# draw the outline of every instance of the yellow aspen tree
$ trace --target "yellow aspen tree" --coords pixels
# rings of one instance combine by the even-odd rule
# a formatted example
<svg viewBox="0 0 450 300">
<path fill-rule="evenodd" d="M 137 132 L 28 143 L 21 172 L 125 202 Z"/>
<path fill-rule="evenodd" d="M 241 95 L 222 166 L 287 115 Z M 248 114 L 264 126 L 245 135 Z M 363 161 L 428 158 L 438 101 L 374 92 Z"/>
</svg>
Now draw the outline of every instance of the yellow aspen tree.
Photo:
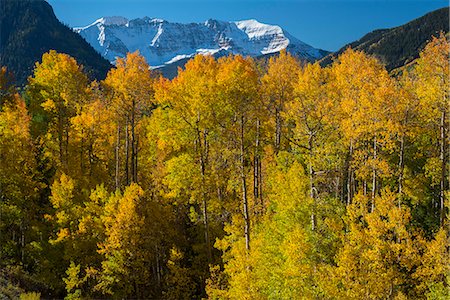
<svg viewBox="0 0 450 300">
<path fill-rule="evenodd" d="M 318 63 L 306 65 L 297 78 L 294 87 L 295 98 L 288 102 L 286 116 L 293 123 L 291 143 L 299 152 L 303 153 L 306 158 L 309 180 L 310 192 L 309 194 L 314 203 L 311 215 L 311 227 L 314 231 L 316 224 L 314 208 L 319 192 L 316 180 L 318 171 L 317 158 L 319 154 L 318 149 L 326 149 L 327 138 L 331 137 L 334 104 L 329 96 L 328 89 L 329 73 L 328 69 L 322 69 Z"/>
<path fill-rule="evenodd" d="M 117 59 L 116 64 L 116 68 L 111 69 L 108 73 L 107 77 L 103 82 L 109 92 L 110 98 L 109 102 L 116 115 L 117 129 L 115 163 L 115 176 L 116 188 L 120 188 L 123 182 L 126 186 L 131 182 L 138 182 L 138 171 L 139 131 L 140 121 L 145 113 L 149 112 L 153 105 L 153 81 L 152 74 L 148 65 L 143 57 L 137 51 L 133 53 L 128 53 L 126 57 Z M 125 159 L 121 161 L 123 156 L 121 152 L 122 147 L 123 148 Z M 122 169 L 125 174 L 121 174 Z"/>
<path fill-rule="evenodd" d="M 265 210 L 265 204 L 263 198 L 263 169 L 268 167 L 267 163 L 263 166 L 264 159 L 263 154 L 267 153 L 270 157 L 272 153 L 263 150 L 267 139 L 272 147 L 275 154 L 289 148 L 289 131 L 285 114 L 288 102 L 294 100 L 294 86 L 297 80 L 300 69 L 300 64 L 299 60 L 283 49 L 278 55 L 271 57 L 268 61 L 260 80 L 261 81 L 260 92 L 263 103 L 263 109 L 264 111 L 256 121 L 257 125 L 256 129 L 254 157 L 253 168 L 254 166 L 253 190 L 254 197 L 258 202 L 258 206 L 262 208 L 257 210 L 258 215 Z"/>
<path fill-rule="evenodd" d="M 166 280 L 167 289 L 164 294 L 164 299 L 171 300 L 188 300 L 193 298 L 195 294 L 194 284 L 190 277 L 190 269 L 180 266 L 180 262 L 184 256 L 182 252 L 179 249 L 173 248 L 170 251 L 170 255 L 168 261 L 167 260 L 168 274 Z"/>
<path fill-rule="evenodd" d="M 262 96 L 265 104 L 270 112 L 273 119 L 272 123 L 274 123 L 274 143 L 275 153 L 279 152 L 282 142 L 282 137 L 285 133 L 285 125 L 283 119 L 283 114 L 286 108 L 286 102 L 294 100 L 294 85 L 297 80 L 300 69 L 300 64 L 298 60 L 289 53 L 284 50 L 282 50 L 279 55 L 271 57 L 268 63 L 267 70 L 261 79 L 261 84 Z"/>
<path fill-rule="evenodd" d="M 397 173 L 398 191 L 401 196 L 405 193 L 404 187 L 405 169 L 406 151 L 417 135 L 420 120 L 419 115 L 419 101 L 414 91 L 415 81 L 413 75 L 406 69 L 401 76 L 397 80 L 397 96 L 393 98 L 394 100 L 391 111 L 390 118 L 392 122 L 391 131 L 396 137 L 398 141 L 398 168 Z M 398 200 L 402 200 L 400 196 Z"/>
<path fill-rule="evenodd" d="M 19 95 L 15 93 L 13 87 L 8 94 L 1 94 L 0 121 L 0 237 L 0 266 L 4 267 L 7 262 L 14 264 L 26 264 L 25 260 L 28 256 L 26 248 L 30 249 L 29 244 L 37 239 L 36 232 L 40 227 L 39 223 L 42 217 L 38 202 L 38 192 L 43 186 L 39 181 L 38 165 L 35 157 L 37 152 L 30 134 L 30 118 L 25 103 Z"/>
<path fill-rule="evenodd" d="M 98 245 L 98 251 L 102 256 L 101 267 L 92 272 L 97 283 L 94 289 L 107 297 L 144 298 L 158 298 L 162 289 L 161 287 L 163 259 L 168 251 L 164 245 L 166 241 L 171 241 L 170 226 L 170 218 L 162 206 L 151 196 L 147 196 L 142 188 L 135 183 L 131 183 L 122 193 L 118 190 L 104 201 L 105 205 L 103 214 L 100 218 L 104 227 L 105 238 Z"/>
<path fill-rule="evenodd" d="M 448 132 L 450 100 L 449 99 L 449 54 L 450 56 L 449 43 L 442 32 L 439 38 L 434 37 L 421 53 L 419 58 L 415 67 L 415 72 L 417 77 L 416 92 L 419 98 L 421 106 L 421 113 L 423 120 L 431 131 L 430 134 L 436 146 L 436 159 L 430 157 L 429 164 L 432 170 L 431 174 L 436 173 L 437 183 L 439 187 L 439 200 L 438 202 L 440 215 L 439 219 L 442 226 L 445 218 L 445 194 L 448 189 L 448 180 L 449 136 Z M 438 160 L 438 164 L 434 165 L 433 160 Z"/>
<path fill-rule="evenodd" d="M 187 63 L 184 70 L 180 70 L 178 76 L 170 83 L 165 86 L 165 91 L 156 91 L 159 102 L 170 107 L 169 116 L 172 120 L 171 125 L 179 129 L 169 136 L 171 143 L 175 149 L 180 149 L 179 153 L 175 154 L 173 158 L 167 162 L 169 167 L 166 182 L 176 189 L 182 189 L 188 193 L 192 203 L 196 203 L 200 206 L 203 220 L 205 243 L 208 263 L 212 262 L 210 229 L 208 203 L 211 197 L 211 185 L 209 179 L 211 175 L 211 148 L 214 141 L 213 137 L 217 135 L 216 125 L 214 121 L 214 112 L 216 85 L 217 62 L 213 57 L 209 56 L 198 55 Z M 187 167 L 185 172 L 179 172 L 183 165 Z M 178 172 L 183 178 L 176 176 Z M 192 164 L 196 165 L 194 170 Z M 186 165 L 186 160 L 190 163 Z M 183 185 L 184 181 L 188 185 Z"/>
<path fill-rule="evenodd" d="M 51 187 L 51 192 L 50 201 L 55 211 L 53 215 L 46 216 L 48 219 L 53 221 L 56 234 L 50 237 L 50 243 L 59 249 L 63 250 L 62 256 L 67 266 L 71 260 L 86 266 L 94 262 L 100 258 L 96 253 L 96 247 L 98 240 L 95 236 L 102 230 L 90 229 L 89 220 L 100 217 L 99 211 L 102 204 L 97 201 L 92 202 L 93 196 L 83 201 L 78 183 L 70 177 L 63 173 L 59 178 L 54 181 Z"/>
<path fill-rule="evenodd" d="M 256 120 L 258 116 L 258 110 L 261 106 L 258 100 L 258 74 L 253 60 L 239 56 L 231 56 L 219 60 L 219 69 L 217 79 L 221 95 L 221 100 L 222 105 L 227 105 L 229 117 L 232 120 L 229 126 L 232 150 L 235 154 L 238 162 L 237 167 L 239 181 L 240 181 L 244 222 L 244 228 L 245 246 L 248 251 L 250 248 L 250 236 L 251 216 L 248 191 L 248 178 L 247 180 L 249 153 L 249 145 L 254 139 Z"/>
<path fill-rule="evenodd" d="M 436 234 L 432 240 L 428 241 L 421 239 L 423 254 L 421 257 L 421 263 L 412 276 L 412 277 L 418 281 L 415 287 L 418 295 L 423 295 L 425 292 L 431 296 L 435 294 L 431 299 L 444 299 L 450 297 L 450 292 L 448 288 L 450 277 L 450 266 L 448 263 L 448 259 L 450 254 L 448 249 L 449 239 L 447 231 L 445 229 L 441 228 Z"/>
<path fill-rule="evenodd" d="M 410 231 L 411 215 L 409 209 L 403 206 L 398 207 L 396 193 L 385 190 L 376 199 L 377 206 L 371 211 L 371 197 L 360 193 L 354 198 L 354 202 L 347 208 L 347 220 L 348 232 L 344 238 L 343 245 L 337 256 L 337 266 L 329 278 L 336 290 L 329 294 L 340 299 L 369 299 L 392 298 L 398 295 L 407 295 L 413 291 L 403 287 L 414 284 L 411 275 L 420 262 L 419 246 L 416 242 L 418 237 Z"/>
<path fill-rule="evenodd" d="M 238 194 L 241 195 L 240 205 L 231 210 L 229 220 L 225 225 L 224 229 L 226 233 L 225 237 L 216 242 L 215 247 L 222 251 L 225 264 L 223 273 L 218 274 L 220 267 L 216 266 L 211 269 L 214 277 L 208 283 L 208 296 L 215 299 L 219 298 L 232 299 L 236 298 L 247 299 L 259 298 L 253 288 L 251 279 L 252 273 L 251 269 L 254 261 L 252 253 L 253 245 L 252 237 L 254 232 L 251 226 L 255 224 L 254 214 L 251 203 L 252 198 L 249 194 L 248 177 L 252 170 L 251 165 L 251 150 L 257 134 L 257 125 L 256 120 L 261 117 L 261 110 L 262 104 L 258 92 L 258 75 L 256 67 L 252 59 L 239 56 L 230 56 L 219 59 L 219 68 L 217 77 L 218 87 L 218 100 L 221 107 L 220 114 L 221 138 L 224 151 L 228 157 L 227 162 L 229 171 L 232 175 L 228 179 L 228 188 L 234 196 L 230 200 L 236 203 Z M 227 278 L 232 281 L 225 285 Z"/>
<path fill-rule="evenodd" d="M 77 163 L 72 168 L 79 171 L 76 174 L 80 185 L 88 189 L 93 189 L 97 184 L 105 183 L 110 187 L 114 187 L 114 179 L 109 172 L 110 167 L 114 166 L 114 149 L 115 143 L 114 116 L 112 111 L 107 108 L 106 104 L 102 99 L 103 95 L 99 94 L 98 85 L 95 81 L 90 88 L 89 95 L 90 101 L 82 106 L 79 113 L 70 119 L 71 128 L 73 132 L 73 161 Z"/>
<path fill-rule="evenodd" d="M 70 124 L 69 120 L 79 111 L 83 103 L 87 101 L 86 93 L 88 84 L 88 78 L 83 72 L 82 66 L 78 65 L 74 58 L 64 54 L 52 50 L 42 56 L 42 62 L 36 64 L 33 74 L 29 79 L 29 92 L 33 103 L 32 108 L 40 104 L 48 118 L 48 123 L 47 132 L 45 136 L 46 146 L 49 158 L 55 161 L 57 166 L 61 168 L 63 172 L 68 173 L 70 157 L 69 152 L 69 147 L 71 138 Z"/>
<path fill-rule="evenodd" d="M 369 193 L 367 188 L 371 187 L 371 194 L 373 201 L 380 188 L 378 179 L 381 175 L 385 176 L 390 173 L 387 162 L 383 160 L 380 152 L 385 144 L 390 142 L 384 133 L 390 106 L 388 102 L 394 90 L 392 81 L 383 66 L 374 58 L 368 56 L 361 52 L 349 49 L 342 53 L 331 69 L 334 74 L 336 94 L 339 100 L 340 120 L 340 129 L 348 146 L 347 173 L 347 203 L 349 204 L 359 185 L 365 195 Z M 372 202 L 373 209 L 376 202 Z"/>
<path fill-rule="evenodd" d="M 143 265 L 146 259 L 142 246 L 141 231 L 145 223 L 144 218 L 138 211 L 139 200 L 143 197 L 144 192 L 138 185 L 134 183 L 125 189 L 123 196 L 118 192 L 109 199 L 106 205 L 103 219 L 105 226 L 106 240 L 100 244 L 100 253 L 106 257 L 102 264 L 102 268 L 100 280 L 96 288 L 106 295 L 121 295 L 125 297 L 138 297 L 136 287 L 142 284 L 147 278 L 142 272 Z"/>
</svg>

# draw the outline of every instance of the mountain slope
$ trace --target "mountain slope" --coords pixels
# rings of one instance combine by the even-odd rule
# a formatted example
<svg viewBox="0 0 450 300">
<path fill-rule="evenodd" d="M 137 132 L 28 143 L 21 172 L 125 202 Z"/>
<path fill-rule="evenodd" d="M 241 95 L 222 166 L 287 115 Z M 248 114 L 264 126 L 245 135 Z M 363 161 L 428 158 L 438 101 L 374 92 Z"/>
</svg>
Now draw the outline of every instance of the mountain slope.
<svg viewBox="0 0 450 300">
<path fill-rule="evenodd" d="M 66 53 L 76 58 L 78 62 L 84 65 L 86 70 L 91 77 L 96 78 L 104 78 L 111 65 L 108 61 L 104 59 L 81 37 L 68 27 L 59 22 L 55 15 L 51 6 L 45 0 L 1 0 L 0 5 L 0 65 L 7 66 L 9 70 L 13 72 L 18 84 L 23 84 L 31 73 L 35 63 L 41 59 L 43 53 L 53 49 L 59 52 Z"/>
<path fill-rule="evenodd" d="M 391 70 L 407 64 L 418 57 L 420 52 L 433 35 L 436 36 L 442 31 L 448 34 L 449 30 L 449 8 L 447 7 L 429 13 L 419 18 L 397 27 L 390 29 L 384 29 L 376 30 L 367 34 L 359 40 L 346 45 L 335 53 L 330 54 L 321 60 L 321 65 L 327 65 L 331 63 L 334 57 L 336 57 L 349 47 L 353 49 L 360 50 L 377 57 L 385 64 L 387 69 Z"/>
<path fill-rule="evenodd" d="M 124 57 L 127 52 L 133 52 L 137 50 L 144 56 L 149 64 L 154 67 L 167 67 L 173 69 L 173 65 L 181 65 L 189 58 L 197 54 L 208 54 L 216 56 L 228 55 L 229 53 L 247 55 L 255 57 L 275 53 L 285 49 L 301 58 L 309 60 L 315 60 L 323 57 L 326 51 L 314 48 L 297 39 L 278 26 L 263 24 L 255 20 L 248 20 L 233 22 L 227 22 L 210 19 L 203 23 L 191 23 L 187 24 L 173 23 L 164 20 L 146 17 L 131 20 L 121 17 L 104 17 L 87 26 L 74 29 L 104 57 L 113 62 L 119 57 Z"/>
</svg>

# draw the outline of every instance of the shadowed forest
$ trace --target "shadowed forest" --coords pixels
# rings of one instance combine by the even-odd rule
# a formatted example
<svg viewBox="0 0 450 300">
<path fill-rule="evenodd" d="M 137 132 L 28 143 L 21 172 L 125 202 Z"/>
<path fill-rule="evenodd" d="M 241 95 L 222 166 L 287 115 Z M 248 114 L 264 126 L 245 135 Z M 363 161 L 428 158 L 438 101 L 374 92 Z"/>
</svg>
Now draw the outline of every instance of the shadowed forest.
<svg viewBox="0 0 450 300">
<path fill-rule="evenodd" d="M 264 62 L 240 56 L 229 56 L 218 59 L 199 55 L 189 61 L 174 80 L 166 80 L 150 69 L 138 52 L 119 60 L 103 82 L 90 81 L 81 66 L 70 56 L 51 51 L 42 56 L 23 90 L 14 86 L 14 76 L 2 67 L 0 78 L 0 291 L 6 298 L 125 299 L 444 299 L 449 297 L 450 268 L 449 263 L 449 45 L 445 36 L 432 39 L 414 62 L 391 74 L 375 58 L 349 48 L 328 67 L 303 63 L 285 52 Z"/>
</svg>

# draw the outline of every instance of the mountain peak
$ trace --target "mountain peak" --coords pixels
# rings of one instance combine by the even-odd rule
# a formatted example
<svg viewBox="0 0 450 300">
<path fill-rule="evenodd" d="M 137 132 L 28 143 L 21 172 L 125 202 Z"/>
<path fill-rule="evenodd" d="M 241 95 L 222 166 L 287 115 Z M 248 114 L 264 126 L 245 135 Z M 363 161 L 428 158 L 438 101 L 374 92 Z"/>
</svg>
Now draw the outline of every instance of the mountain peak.
<svg viewBox="0 0 450 300">
<path fill-rule="evenodd" d="M 204 22 L 204 25 L 210 28 L 215 29 L 219 28 L 220 26 L 228 22 L 221 21 L 214 19 L 210 18 Z"/>
<path fill-rule="evenodd" d="M 248 35 L 250 39 L 259 39 L 265 36 L 272 35 L 284 36 L 284 33 L 281 27 L 276 25 L 271 25 L 262 23 L 254 19 L 245 20 L 239 21 L 234 22 L 238 28 L 244 31 Z M 289 40 L 286 40 L 287 44 L 289 44 Z"/>
<path fill-rule="evenodd" d="M 129 21 L 127 18 L 119 16 L 105 16 L 95 21 L 94 24 L 98 24 L 99 23 L 103 25 L 109 26 L 114 25 L 120 26 L 125 25 L 127 25 Z"/>
<path fill-rule="evenodd" d="M 197 54 L 220 56 L 230 54 L 238 54 L 255 57 L 274 53 L 287 49 L 298 57 L 310 60 L 314 60 L 323 57 L 322 52 L 310 46 L 291 36 L 279 26 L 265 24 L 253 19 L 231 22 L 209 19 L 202 23 L 190 23 L 186 24 L 169 22 L 160 19 L 147 17 L 131 20 L 121 17 L 104 17 L 88 26 L 75 29 L 104 57 L 114 63 L 117 57 L 123 57 L 129 52 L 139 51 L 151 66 L 164 66 L 178 61 L 187 59 Z"/>
</svg>

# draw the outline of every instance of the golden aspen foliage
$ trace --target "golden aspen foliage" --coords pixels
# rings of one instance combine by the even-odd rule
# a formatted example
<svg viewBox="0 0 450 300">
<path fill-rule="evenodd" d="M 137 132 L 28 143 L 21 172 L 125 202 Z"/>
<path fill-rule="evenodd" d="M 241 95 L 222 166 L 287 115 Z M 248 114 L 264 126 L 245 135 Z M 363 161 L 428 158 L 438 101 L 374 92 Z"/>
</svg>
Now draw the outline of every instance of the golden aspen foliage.
<svg viewBox="0 0 450 300">
<path fill-rule="evenodd" d="M 11 90 L 11 94 L 1 95 L 2 105 L 0 109 L 0 242 L 1 246 L 0 257 L 0 268 L 6 268 L 8 264 L 25 264 L 35 250 L 33 242 L 39 236 L 40 224 L 42 216 L 39 206 L 39 193 L 46 185 L 41 182 L 37 168 L 38 164 L 36 157 L 37 150 L 30 135 L 30 118 L 25 104 L 20 96 Z"/>
<path fill-rule="evenodd" d="M 0 181 L 2 184 L 2 195 L 8 199 L 15 199 L 25 201 L 36 193 L 38 187 L 34 181 L 36 162 L 34 156 L 34 146 L 32 142 L 29 129 L 30 123 L 30 119 L 24 102 L 16 93 L 13 102 L 5 104 L 0 112 L 0 151 L 2 158 L 0 162 Z"/>
<path fill-rule="evenodd" d="M 179 249 L 173 248 L 170 251 L 170 255 L 168 261 L 167 260 L 168 273 L 166 281 L 167 286 L 167 290 L 164 294 L 164 299 L 173 300 L 184 299 L 188 300 L 194 298 L 195 282 L 191 278 L 189 269 L 180 265 L 184 255 Z"/>
<path fill-rule="evenodd" d="M 90 102 L 83 105 L 79 113 L 70 119 L 71 127 L 73 134 L 73 148 L 72 155 L 74 164 L 72 166 L 73 173 L 79 180 L 83 187 L 90 189 L 103 182 L 110 186 L 114 186 L 114 182 L 100 179 L 109 177 L 109 169 L 113 166 L 114 160 L 114 154 L 115 134 L 113 116 L 112 112 L 107 109 L 106 103 L 101 100 L 101 95 L 96 95 L 98 88 L 94 82 L 89 93 Z"/>
<path fill-rule="evenodd" d="M 78 65 L 74 58 L 64 54 L 52 50 L 42 56 L 42 62 L 36 64 L 33 74 L 29 79 L 29 91 L 30 95 L 33 99 L 33 106 L 38 125 L 43 122 L 38 119 L 43 118 L 47 121 L 40 125 L 45 128 L 44 140 L 46 151 L 46 156 L 52 161 L 64 172 L 68 174 L 71 156 L 69 152 L 71 141 L 70 118 L 76 115 L 87 100 L 88 78 L 82 71 L 82 66 Z M 35 106 L 40 104 L 41 108 Z"/>
<path fill-rule="evenodd" d="M 169 229 L 169 219 L 164 208 L 159 205 L 157 201 L 146 194 L 138 184 L 132 183 L 123 192 L 117 191 L 105 201 L 104 213 L 101 217 L 106 237 L 98 243 L 99 248 L 98 252 L 102 255 L 101 267 L 93 272 L 97 282 L 95 290 L 108 297 L 153 298 L 161 284 L 161 267 L 160 262 L 167 252 L 164 240 L 171 238 L 172 234 Z"/>
<path fill-rule="evenodd" d="M 395 171 L 389 163 L 389 156 L 395 144 L 394 136 L 390 134 L 391 120 L 391 110 L 396 106 L 392 102 L 395 98 L 395 84 L 381 63 L 375 58 L 358 51 L 347 49 L 332 66 L 334 95 L 338 100 L 339 106 L 338 110 L 339 130 L 347 149 L 345 167 L 346 179 L 346 200 L 349 204 L 358 190 L 363 190 L 364 195 L 371 194 L 372 201 L 380 191 L 380 181 L 388 179 L 393 176 Z M 371 206 L 376 206 L 373 200 Z"/>
<path fill-rule="evenodd" d="M 442 226 L 446 215 L 446 204 L 447 200 L 444 192 L 449 189 L 449 176 L 448 172 L 449 164 L 449 153 L 450 135 L 448 130 L 450 115 L 449 80 L 450 66 L 449 68 L 450 44 L 442 32 L 439 38 L 435 37 L 429 42 L 421 53 L 414 70 L 417 77 L 416 88 L 416 92 L 420 102 L 420 116 L 422 125 L 426 130 L 424 136 L 429 140 L 428 145 L 433 154 L 427 158 L 425 168 L 427 177 L 431 178 L 431 184 L 438 189 L 439 196 L 436 202 L 439 210 L 439 221 Z"/>
<path fill-rule="evenodd" d="M 123 293 L 122 296 L 132 296 L 135 285 L 142 284 L 142 280 L 147 280 L 142 275 L 140 268 L 143 268 L 145 261 L 145 257 L 141 233 L 144 224 L 144 216 L 139 213 L 138 208 L 144 192 L 137 184 L 133 184 L 126 188 L 123 196 L 118 192 L 110 198 L 105 208 L 105 213 L 104 219 L 106 239 L 100 246 L 100 253 L 106 258 L 102 263 L 102 269 L 101 278 L 97 288 L 104 294 L 114 294 L 113 288 L 117 289 L 116 293 Z"/>
<path fill-rule="evenodd" d="M 421 242 L 424 249 L 421 258 L 421 265 L 417 268 L 412 277 L 418 281 L 416 287 L 418 294 L 427 293 L 427 298 L 436 299 L 444 299 L 450 296 L 448 288 L 450 277 L 450 266 L 448 262 L 448 259 L 450 255 L 448 247 L 449 243 L 448 233 L 445 229 L 441 228 L 435 235 L 433 239 L 429 241 L 423 240 Z"/>
<path fill-rule="evenodd" d="M 249 145 L 254 143 L 257 133 L 257 125 L 258 117 L 261 112 L 261 103 L 258 94 L 258 75 L 254 61 L 249 58 L 244 58 L 241 56 L 230 56 L 219 60 L 219 69 L 217 80 L 221 94 L 219 101 L 225 106 L 225 110 L 228 118 L 227 122 L 224 126 L 228 127 L 225 138 L 231 147 L 227 149 L 232 156 L 234 173 L 234 189 L 241 194 L 242 215 L 244 219 L 243 230 L 246 241 L 246 245 L 247 251 L 250 247 L 251 223 L 251 209 L 248 182 L 250 152 Z"/>
<path fill-rule="evenodd" d="M 267 70 L 261 78 L 261 92 L 265 107 L 270 113 L 269 121 L 271 130 L 270 131 L 273 135 L 268 138 L 273 140 L 273 143 L 276 151 L 285 149 L 287 144 L 286 140 L 282 141 L 283 137 L 286 133 L 286 126 L 283 115 L 286 110 L 286 103 L 294 100 L 294 86 L 297 80 L 298 75 L 300 71 L 300 62 L 290 54 L 284 50 L 277 56 L 271 57 L 268 62 Z"/>
<path fill-rule="evenodd" d="M 144 115 L 148 114 L 153 105 L 153 84 L 154 80 L 150 69 L 143 56 L 137 51 L 133 53 L 128 53 L 125 58 L 118 58 L 116 64 L 116 68 L 111 69 L 103 83 L 106 88 L 109 99 L 108 103 L 111 107 L 111 111 L 115 113 L 116 132 L 115 167 L 115 185 L 116 189 L 120 188 L 133 182 L 138 182 L 138 175 L 139 167 L 138 154 L 140 149 L 141 127 L 141 121 Z"/>
<path fill-rule="evenodd" d="M 405 289 L 405 286 L 414 285 L 411 275 L 420 263 L 420 254 L 416 235 L 412 233 L 410 227 L 411 217 L 410 210 L 404 206 L 399 207 L 397 203 L 397 197 L 395 193 L 385 190 L 375 199 L 376 203 L 375 209 L 370 213 L 370 198 L 361 194 L 356 195 L 353 203 L 347 208 L 347 219 L 346 223 L 348 231 L 343 241 L 343 245 L 337 256 L 337 266 L 333 272 L 334 290 L 329 293 L 340 299 L 374 299 L 394 297 L 400 293 L 414 295 L 414 291 Z"/>
<path fill-rule="evenodd" d="M 208 56 L 198 55 L 187 63 L 184 70 L 180 69 L 179 74 L 172 82 L 161 81 L 156 87 L 156 94 L 162 106 L 155 113 L 151 121 L 158 120 L 163 126 L 158 136 L 158 143 L 162 151 L 166 150 L 168 157 L 164 163 L 165 175 L 161 182 L 167 187 L 167 192 L 163 195 L 180 208 L 188 212 L 191 223 L 198 224 L 203 232 L 203 238 L 195 243 L 195 252 L 200 254 L 195 263 L 206 266 L 213 261 L 212 250 L 212 241 L 217 235 L 211 228 L 215 227 L 217 209 L 213 210 L 212 207 L 221 207 L 216 198 L 215 190 L 211 179 L 215 146 L 217 139 L 217 125 L 214 121 L 216 111 L 216 85 L 217 63 L 215 59 Z M 207 267 L 202 271 L 207 272 Z"/>
<path fill-rule="evenodd" d="M 51 50 L 42 56 L 20 97 L 6 68 L 0 67 L 0 298 L 40 297 L 74 299 L 448 299 L 450 274 L 448 238 L 449 155 L 448 40 L 443 35 L 432 39 L 414 62 L 389 74 L 381 62 L 365 53 L 348 49 L 329 66 L 303 62 L 284 51 L 269 58 L 256 59 L 234 55 L 218 58 L 201 54 L 189 60 L 174 79 L 157 78 L 138 51 L 118 60 L 102 82 L 91 81 L 74 58 Z"/>
<path fill-rule="evenodd" d="M 269 170 L 267 197 L 270 201 L 267 213 L 254 227 L 251 251 L 245 252 L 245 239 L 239 233 L 242 220 L 236 220 L 225 228 L 228 235 L 216 243 L 216 247 L 224 251 L 224 267 L 223 274 L 218 275 L 215 268 L 207 286 L 208 296 L 213 299 L 284 299 L 313 298 L 324 294 L 321 287 L 317 284 L 321 279 L 322 266 L 329 264 L 336 252 L 340 237 L 333 237 L 333 230 L 342 230 L 342 224 L 339 225 L 339 216 L 329 212 L 331 205 L 323 205 L 318 212 L 321 216 L 316 228 L 323 233 L 322 243 L 317 243 L 313 232 L 310 227 L 310 216 L 312 205 L 312 200 L 309 196 L 309 180 L 301 165 L 292 154 L 285 152 L 279 152 L 276 165 Z M 324 256 L 318 255 L 319 250 Z"/>
<path fill-rule="evenodd" d="M 322 68 L 317 64 L 307 64 L 300 72 L 294 83 L 294 98 L 287 102 L 287 111 L 285 114 L 286 119 L 290 121 L 290 127 L 291 135 L 289 140 L 291 144 L 303 158 L 307 167 L 305 171 L 309 174 L 310 184 L 310 194 L 312 198 L 316 198 L 319 193 L 333 193 L 334 191 L 331 187 L 334 182 L 327 181 L 323 182 L 324 178 L 318 175 L 325 170 L 339 167 L 339 147 L 342 147 L 336 133 L 336 124 L 335 116 L 337 112 L 337 102 L 331 95 L 331 71 L 327 68 Z M 328 178 L 334 181 L 335 178 Z"/>
</svg>

